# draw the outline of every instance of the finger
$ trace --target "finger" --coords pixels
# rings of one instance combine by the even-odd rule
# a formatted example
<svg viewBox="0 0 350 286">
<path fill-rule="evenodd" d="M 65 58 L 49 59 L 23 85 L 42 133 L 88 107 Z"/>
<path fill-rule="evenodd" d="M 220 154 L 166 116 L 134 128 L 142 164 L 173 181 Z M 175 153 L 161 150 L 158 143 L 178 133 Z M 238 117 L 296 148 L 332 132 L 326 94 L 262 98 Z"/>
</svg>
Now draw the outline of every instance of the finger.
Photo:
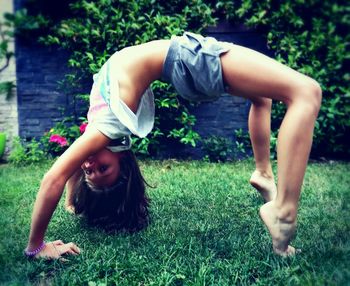
<svg viewBox="0 0 350 286">
<path fill-rule="evenodd" d="M 72 245 L 74 246 L 71 246 L 71 250 L 73 250 L 76 254 L 80 254 L 81 251 L 80 250 L 76 245 Z"/>
<path fill-rule="evenodd" d="M 70 248 L 67 248 L 62 251 L 61 252 L 61 256 L 70 255 L 76 255 L 80 254 L 74 251 L 74 250 Z"/>
<path fill-rule="evenodd" d="M 67 254 L 76 255 L 80 254 L 76 252 L 72 249 L 68 249 L 66 253 Z"/>
<path fill-rule="evenodd" d="M 58 245 L 62 245 L 65 243 L 61 240 L 57 240 L 52 242 L 54 243 L 52 244 Z"/>
<path fill-rule="evenodd" d="M 80 253 L 78 248 L 74 245 L 66 244 L 61 246 L 60 245 L 59 251 L 61 255 L 68 254 L 78 254 Z"/>
<path fill-rule="evenodd" d="M 68 244 L 70 248 L 74 251 L 79 254 L 80 253 L 80 249 L 73 243 L 70 243 Z"/>
</svg>

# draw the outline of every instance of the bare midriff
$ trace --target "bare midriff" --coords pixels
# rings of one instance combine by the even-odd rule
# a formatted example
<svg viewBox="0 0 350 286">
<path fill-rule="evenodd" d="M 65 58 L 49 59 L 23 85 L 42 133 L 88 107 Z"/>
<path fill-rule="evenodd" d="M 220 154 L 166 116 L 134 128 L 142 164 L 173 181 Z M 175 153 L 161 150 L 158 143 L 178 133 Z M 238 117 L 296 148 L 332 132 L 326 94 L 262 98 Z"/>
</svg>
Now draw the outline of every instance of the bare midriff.
<svg viewBox="0 0 350 286">
<path fill-rule="evenodd" d="M 115 59 L 118 64 L 118 66 L 114 68 L 118 75 L 120 97 L 127 106 L 134 112 L 136 112 L 141 97 L 145 91 L 153 81 L 159 79 L 161 76 L 164 61 L 170 44 L 170 40 L 156 40 L 143 44 L 122 49 L 122 50 L 118 52 Z"/>
</svg>

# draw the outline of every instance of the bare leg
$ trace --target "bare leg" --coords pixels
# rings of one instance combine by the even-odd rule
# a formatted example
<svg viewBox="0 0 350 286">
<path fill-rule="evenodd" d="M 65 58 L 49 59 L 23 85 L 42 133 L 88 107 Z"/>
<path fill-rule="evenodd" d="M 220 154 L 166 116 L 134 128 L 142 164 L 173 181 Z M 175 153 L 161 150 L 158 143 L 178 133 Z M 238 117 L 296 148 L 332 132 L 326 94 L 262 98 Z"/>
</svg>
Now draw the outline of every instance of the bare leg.
<svg viewBox="0 0 350 286">
<path fill-rule="evenodd" d="M 261 194 L 265 202 L 271 201 L 276 197 L 277 189 L 274 181 L 274 177 L 270 161 L 270 138 L 271 110 L 272 100 L 267 98 L 261 98 L 252 100 L 252 103 L 249 114 L 249 121 L 248 121 L 250 137 L 252 145 L 256 167 L 256 169 L 252 174 L 250 180 L 251 185 Z"/>
<path fill-rule="evenodd" d="M 252 100 L 264 97 L 284 102 L 287 106 L 287 111 L 280 128 L 277 151 L 278 163 L 278 172 L 277 197 L 261 207 L 260 214 L 272 237 L 274 251 L 282 256 L 294 254 L 295 249 L 288 244 L 295 232 L 298 203 L 302 184 L 311 147 L 314 125 L 321 104 L 321 90 L 317 82 L 255 51 L 239 46 L 233 45 L 231 50 L 221 57 L 224 79 L 229 88 L 230 93 L 242 96 Z"/>
</svg>

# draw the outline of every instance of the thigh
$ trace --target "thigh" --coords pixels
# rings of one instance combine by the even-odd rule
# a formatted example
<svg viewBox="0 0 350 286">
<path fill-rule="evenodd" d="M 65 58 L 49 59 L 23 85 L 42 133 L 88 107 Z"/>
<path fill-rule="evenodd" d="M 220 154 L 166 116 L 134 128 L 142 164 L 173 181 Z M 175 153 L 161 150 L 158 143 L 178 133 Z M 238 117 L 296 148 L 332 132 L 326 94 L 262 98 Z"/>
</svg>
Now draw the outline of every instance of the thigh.
<svg viewBox="0 0 350 286">
<path fill-rule="evenodd" d="M 304 83 L 307 77 L 300 73 L 280 63 L 273 59 L 253 50 L 237 45 L 232 45 L 232 48 L 226 53 L 221 56 L 221 61 L 224 81 L 230 93 L 239 96 L 245 97 L 253 101 L 259 102 L 262 97 L 269 98 L 276 100 L 285 102 L 287 104 L 291 101 L 295 95 L 294 91 Z"/>
</svg>

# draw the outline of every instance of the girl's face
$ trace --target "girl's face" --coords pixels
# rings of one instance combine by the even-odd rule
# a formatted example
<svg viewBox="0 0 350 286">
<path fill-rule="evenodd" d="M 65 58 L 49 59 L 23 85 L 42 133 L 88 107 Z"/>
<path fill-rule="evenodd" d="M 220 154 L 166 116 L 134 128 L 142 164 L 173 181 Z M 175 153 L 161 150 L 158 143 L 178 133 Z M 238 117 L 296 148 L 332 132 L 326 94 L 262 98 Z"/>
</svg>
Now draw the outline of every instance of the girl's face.
<svg viewBox="0 0 350 286">
<path fill-rule="evenodd" d="M 97 153 L 89 157 L 82 163 L 81 167 L 85 174 L 86 181 L 94 186 L 98 188 L 109 187 L 115 183 L 120 174 L 120 160 L 122 156 L 121 152 L 114 153 L 109 150 L 105 148 Z"/>
</svg>

